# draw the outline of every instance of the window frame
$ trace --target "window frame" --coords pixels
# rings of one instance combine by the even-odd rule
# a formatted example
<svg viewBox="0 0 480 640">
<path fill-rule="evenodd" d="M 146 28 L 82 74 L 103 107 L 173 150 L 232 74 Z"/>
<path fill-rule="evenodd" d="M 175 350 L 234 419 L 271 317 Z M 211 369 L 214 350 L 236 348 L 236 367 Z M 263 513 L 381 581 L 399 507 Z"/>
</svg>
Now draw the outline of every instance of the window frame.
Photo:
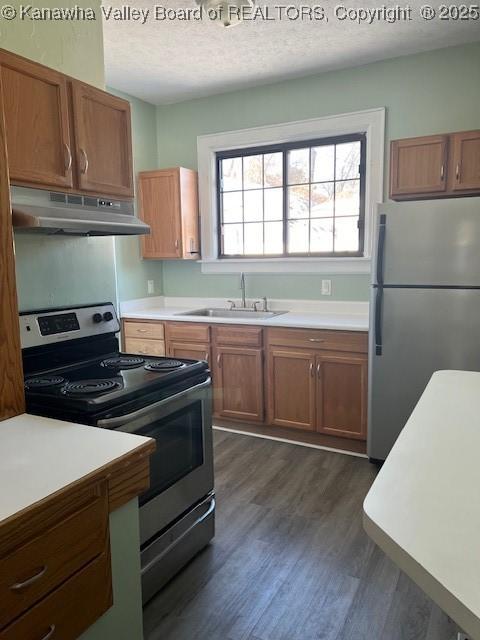
<svg viewBox="0 0 480 640">
<path fill-rule="evenodd" d="M 298 259 L 318 259 L 363 258 L 365 254 L 365 230 L 367 150 L 367 131 L 309 139 L 270 144 L 266 144 L 218 151 L 215 152 L 215 178 L 217 245 L 217 260 L 241 260 Z M 358 220 L 359 244 L 358 251 L 344 252 L 315 252 L 291 253 L 287 252 L 288 216 L 288 186 L 287 178 L 288 172 L 288 152 L 297 149 L 310 149 L 314 147 L 342 144 L 349 142 L 360 142 L 359 187 L 359 213 Z M 223 254 L 222 227 L 223 229 L 222 212 L 221 166 L 222 160 L 232 158 L 240 158 L 282 152 L 282 179 L 283 201 L 282 210 L 283 252 L 275 254 Z M 322 184 L 310 181 L 306 185 Z M 340 181 L 335 179 L 331 181 L 335 184 Z M 246 190 L 242 188 L 242 199 Z M 241 222 L 243 227 L 249 223 Z M 265 191 L 264 185 L 261 192 Z"/>
</svg>

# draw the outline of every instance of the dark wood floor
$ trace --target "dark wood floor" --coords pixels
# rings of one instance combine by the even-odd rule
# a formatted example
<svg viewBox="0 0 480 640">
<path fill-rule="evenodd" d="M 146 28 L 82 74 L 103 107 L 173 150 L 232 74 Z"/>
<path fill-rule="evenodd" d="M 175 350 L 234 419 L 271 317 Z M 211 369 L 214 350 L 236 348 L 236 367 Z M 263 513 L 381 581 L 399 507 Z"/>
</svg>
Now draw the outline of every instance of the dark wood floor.
<svg viewBox="0 0 480 640">
<path fill-rule="evenodd" d="M 145 639 L 150 640 L 452 640 L 456 632 L 454 625 L 368 538 L 362 528 L 362 501 L 375 475 L 375 468 L 365 459 L 225 432 L 215 431 L 215 442 L 217 506 L 217 534 L 212 544 L 194 559 L 145 609 Z"/>
</svg>

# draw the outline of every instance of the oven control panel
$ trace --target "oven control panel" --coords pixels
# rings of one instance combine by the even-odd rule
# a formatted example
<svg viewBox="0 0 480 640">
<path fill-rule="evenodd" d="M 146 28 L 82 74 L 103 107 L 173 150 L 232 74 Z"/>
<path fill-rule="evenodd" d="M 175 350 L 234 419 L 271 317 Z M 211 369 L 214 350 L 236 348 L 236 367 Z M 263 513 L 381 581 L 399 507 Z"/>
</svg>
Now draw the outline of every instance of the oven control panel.
<svg viewBox="0 0 480 640">
<path fill-rule="evenodd" d="M 110 333 L 116 333 L 120 330 L 120 326 L 115 308 L 112 303 L 103 303 L 101 304 L 69 308 L 60 308 L 20 313 L 20 324 L 21 344 L 22 348 L 27 348 L 81 338 L 87 338 Z"/>
<path fill-rule="evenodd" d="M 65 332 L 81 330 L 80 329 L 79 321 L 75 312 L 55 315 L 39 316 L 37 319 L 41 335 L 46 336 Z"/>
</svg>

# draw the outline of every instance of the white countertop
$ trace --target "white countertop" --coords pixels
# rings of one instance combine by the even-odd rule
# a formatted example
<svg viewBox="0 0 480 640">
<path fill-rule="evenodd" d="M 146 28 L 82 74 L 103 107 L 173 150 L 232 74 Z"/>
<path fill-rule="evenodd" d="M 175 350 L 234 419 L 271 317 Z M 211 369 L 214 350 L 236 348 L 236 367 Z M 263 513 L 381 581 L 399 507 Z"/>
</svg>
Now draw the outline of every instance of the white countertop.
<svg viewBox="0 0 480 640">
<path fill-rule="evenodd" d="M 368 534 L 402 570 L 406 573 L 445 611 L 472 640 L 480 640 L 480 372 L 441 371 L 435 373 L 379 473 L 364 502 L 364 525 Z"/>
<path fill-rule="evenodd" d="M 186 311 L 209 307 L 218 308 L 227 308 L 225 299 L 179 298 L 158 297 L 130 301 L 121 303 L 121 316 L 125 318 L 195 322 L 214 324 L 240 324 L 273 327 L 287 327 L 361 331 L 368 331 L 368 302 L 336 302 L 285 300 L 269 300 L 269 310 L 288 310 L 288 312 L 271 318 L 226 318 L 184 315 Z"/>
<path fill-rule="evenodd" d="M 41 417 L 25 414 L 0 422 L 0 523 L 4 520 L 76 481 L 128 454 L 150 440 L 146 437 L 82 425 Z"/>
</svg>

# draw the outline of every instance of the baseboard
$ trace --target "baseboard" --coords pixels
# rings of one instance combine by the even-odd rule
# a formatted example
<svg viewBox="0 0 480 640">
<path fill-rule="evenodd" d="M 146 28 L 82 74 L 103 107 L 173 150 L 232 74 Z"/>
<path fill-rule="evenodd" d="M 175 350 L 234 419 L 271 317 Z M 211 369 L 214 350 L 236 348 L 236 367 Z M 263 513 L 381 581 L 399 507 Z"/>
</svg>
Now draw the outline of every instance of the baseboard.
<svg viewBox="0 0 480 640">
<path fill-rule="evenodd" d="M 221 424 L 214 424 L 212 429 L 260 438 L 306 447 L 338 453 L 361 458 L 369 458 L 364 452 L 329 446 L 325 444 L 320 444 L 297 439 L 292 434 L 292 437 L 284 437 L 266 432 L 266 428 L 247 426 L 237 426 Z"/>
</svg>

